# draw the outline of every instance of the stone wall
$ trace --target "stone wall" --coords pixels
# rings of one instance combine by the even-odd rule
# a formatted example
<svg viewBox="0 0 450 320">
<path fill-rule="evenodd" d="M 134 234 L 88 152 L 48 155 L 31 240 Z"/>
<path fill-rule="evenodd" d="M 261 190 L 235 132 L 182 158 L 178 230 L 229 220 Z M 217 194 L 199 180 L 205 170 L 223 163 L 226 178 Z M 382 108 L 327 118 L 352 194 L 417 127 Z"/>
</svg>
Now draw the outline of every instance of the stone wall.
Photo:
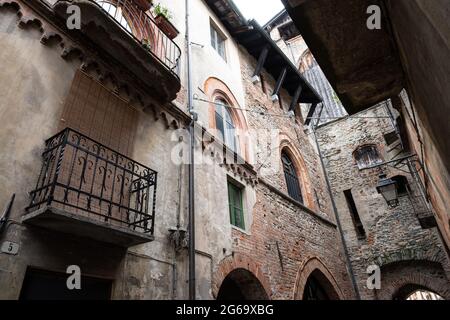
<svg viewBox="0 0 450 320">
<path fill-rule="evenodd" d="M 385 287 L 394 286 L 391 282 L 394 275 L 383 266 L 407 262 L 418 263 L 422 261 L 439 264 L 441 275 L 445 273 L 448 282 L 450 267 L 444 247 L 436 228 L 430 229 L 422 229 L 412 206 L 416 206 L 415 202 L 410 202 L 409 197 L 401 197 L 399 206 L 394 208 L 389 207 L 381 195 L 377 193 L 376 188 L 380 174 L 385 173 L 390 177 L 401 175 L 406 177 L 412 193 L 418 192 L 418 186 L 411 175 L 407 173 L 408 167 L 396 167 L 383 165 L 372 169 L 359 169 L 353 156 L 354 151 L 360 146 L 371 144 L 376 146 L 383 161 L 390 161 L 392 154 L 384 139 L 384 134 L 394 131 L 389 118 L 382 118 L 388 115 L 384 104 L 357 114 L 353 117 L 348 117 L 318 128 L 318 139 L 321 147 L 343 230 L 360 293 L 363 299 L 390 298 L 382 293 Z M 344 193 L 345 190 L 351 190 L 360 218 L 366 233 L 366 237 L 359 237 L 356 231 Z M 366 284 L 367 276 L 366 269 L 373 264 L 382 267 L 381 292 L 367 290 Z M 435 274 L 432 268 L 421 268 L 421 275 L 442 283 L 442 277 Z M 443 296 L 447 294 L 447 289 L 437 293 Z M 409 273 L 406 269 L 402 271 L 395 269 L 402 274 Z"/>
<path fill-rule="evenodd" d="M 429 177 L 428 191 L 436 211 L 439 226 L 449 249 L 450 245 L 450 219 L 448 201 L 450 197 L 450 143 L 448 138 L 450 134 L 448 113 L 450 109 L 450 64 L 445 62 L 450 60 L 450 33 L 448 5 L 448 1 L 443 0 L 428 1 L 424 0 L 387 1 L 387 7 L 393 27 L 393 37 L 395 37 L 406 78 L 406 86 L 416 112 L 417 121 L 424 150 L 424 161 L 426 165 Z M 417 136 L 413 128 L 410 132 L 412 140 L 416 140 Z M 419 147 L 416 152 L 421 152 Z"/>
</svg>

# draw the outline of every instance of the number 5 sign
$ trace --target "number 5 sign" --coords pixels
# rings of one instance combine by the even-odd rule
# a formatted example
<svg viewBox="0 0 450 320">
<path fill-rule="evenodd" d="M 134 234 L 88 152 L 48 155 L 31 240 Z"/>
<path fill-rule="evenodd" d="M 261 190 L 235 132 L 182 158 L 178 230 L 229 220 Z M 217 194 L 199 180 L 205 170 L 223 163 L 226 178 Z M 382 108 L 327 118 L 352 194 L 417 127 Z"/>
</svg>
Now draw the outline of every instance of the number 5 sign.
<svg viewBox="0 0 450 320">
<path fill-rule="evenodd" d="M 5 241 L 4 243 L 3 241 L 1 248 L 1 252 L 4 253 L 12 255 L 16 255 L 18 253 L 19 249 L 19 244 L 7 241 Z"/>
</svg>

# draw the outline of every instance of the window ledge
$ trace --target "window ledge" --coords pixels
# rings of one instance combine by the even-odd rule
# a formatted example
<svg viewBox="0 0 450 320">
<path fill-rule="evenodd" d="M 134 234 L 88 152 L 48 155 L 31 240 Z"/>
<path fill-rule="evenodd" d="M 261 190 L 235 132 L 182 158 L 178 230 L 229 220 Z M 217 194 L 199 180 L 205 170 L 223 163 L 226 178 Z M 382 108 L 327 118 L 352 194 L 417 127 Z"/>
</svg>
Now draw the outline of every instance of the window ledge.
<svg viewBox="0 0 450 320">
<path fill-rule="evenodd" d="M 253 235 L 251 233 L 239 227 L 232 225 L 231 224 L 231 228 L 239 232 L 247 235 L 249 236 Z"/>
<path fill-rule="evenodd" d="M 288 195 L 282 191 L 276 188 L 272 185 L 263 179 L 259 177 L 259 182 L 263 184 L 270 190 L 277 194 L 286 200 L 300 208 L 307 213 L 318 219 L 328 225 L 334 227 L 332 228 L 337 228 L 337 225 L 333 222 L 319 213 L 314 211 L 303 204 L 295 200 Z"/>
</svg>

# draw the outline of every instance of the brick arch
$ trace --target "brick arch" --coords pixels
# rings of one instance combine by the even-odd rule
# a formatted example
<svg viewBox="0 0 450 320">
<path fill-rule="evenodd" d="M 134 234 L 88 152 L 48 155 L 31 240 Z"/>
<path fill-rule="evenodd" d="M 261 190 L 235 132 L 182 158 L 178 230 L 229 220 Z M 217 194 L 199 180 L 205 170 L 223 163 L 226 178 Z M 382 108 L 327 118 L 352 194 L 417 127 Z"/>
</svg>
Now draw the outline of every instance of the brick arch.
<svg viewBox="0 0 450 320">
<path fill-rule="evenodd" d="M 296 281 L 293 292 L 293 300 L 301 300 L 303 296 L 304 290 L 307 282 L 310 276 L 314 273 L 318 271 L 323 275 L 323 279 L 319 279 L 324 288 L 331 299 L 336 300 L 343 300 L 344 296 L 337 283 L 336 279 L 322 261 L 318 257 L 314 257 L 309 259 L 300 267 L 296 277 Z"/>
<path fill-rule="evenodd" d="M 211 128 L 216 128 L 215 117 L 215 105 L 212 103 L 218 98 L 225 100 L 232 108 L 229 109 L 233 121 L 236 127 L 240 131 L 239 142 L 241 153 L 240 155 L 249 162 L 250 158 L 249 150 L 250 151 L 248 139 L 241 136 L 248 133 L 248 126 L 246 117 L 243 111 L 239 110 L 241 107 L 235 96 L 227 85 L 219 79 L 214 77 L 210 77 L 205 82 L 204 87 L 204 91 L 209 101 L 211 101 L 208 106 L 209 126 Z"/>
<path fill-rule="evenodd" d="M 243 269 L 249 272 L 259 281 L 266 293 L 270 300 L 272 293 L 270 283 L 268 277 L 264 273 L 260 264 L 253 259 L 243 254 L 235 253 L 235 254 L 227 257 L 221 261 L 216 272 L 213 277 L 212 284 L 212 293 L 214 298 L 217 298 L 220 288 L 223 282 L 227 276 L 231 273 L 236 270 Z"/>
<path fill-rule="evenodd" d="M 280 134 L 281 141 L 280 146 L 279 160 L 281 163 L 281 156 L 282 152 L 286 152 L 286 153 L 291 159 L 297 172 L 297 176 L 300 182 L 300 186 L 305 206 L 309 208 L 317 211 L 318 209 L 316 202 L 314 200 L 313 189 L 310 178 L 308 168 L 300 152 L 294 145 L 289 137 L 285 134 Z M 283 170 L 283 166 L 281 165 L 281 170 Z"/>
<path fill-rule="evenodd" d="M 375 260 L 375 263 L 382 268 L 386 266 L 391 265 L 395 263 L 399 263 L 411 261 L 427 261 L 430 263 L 436 263 L 440 265 L 443 269 L 449 280 L 450 280 L 450 266 L 446 257 L 438 246 L 435 248 L 431 248 L 423 249 L 419 248 L 415 249 L 406 249 L 399 251 L 382 255 Z"/>
<path fill-rule="evenodd" d="M 403 299 L 408 295 L 418 289 L 428 290 L 439 295 L 445 299 L 450 301 L 450 283 L 446 276 L 441 264 L 432 261 L 422 260 L 420 261 L 414 260 L 407 261 L 395 262 L 381 267 L 381 289 L 377 291 L 377 298 L 381 300 Z"/>
</svg>

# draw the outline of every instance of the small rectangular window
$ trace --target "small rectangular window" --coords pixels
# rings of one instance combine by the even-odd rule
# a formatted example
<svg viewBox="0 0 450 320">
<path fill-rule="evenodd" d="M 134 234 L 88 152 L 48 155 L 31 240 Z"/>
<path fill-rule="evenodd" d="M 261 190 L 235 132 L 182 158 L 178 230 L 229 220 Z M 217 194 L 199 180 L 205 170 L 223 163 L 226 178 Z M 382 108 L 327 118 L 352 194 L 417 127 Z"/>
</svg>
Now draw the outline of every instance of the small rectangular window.
<svg viewBox="0 0 450 320">
<path fill-rule="evenodd" d="M 350 213 L 351 215 L 355 230 L 357 234 L 358 239 L 365 239 L 366 235 L 364 227 L 362 223 L 358 212 L 356 206 L 351 190 L 345 190 L 344 193 Z"/>
<path fill-rule="evenodd" d="M 229 204 L 230 218 L 231 224 L 241 229 L 245 230 L 245 225 L 243 207 L 243 189 L 232 182 L 228 181 L 228 188 Z"/>
<path fill-rule="evenodd" d="M 216 27 L 211 24 L 210 26 L 211 40 L 211 45 L 219 54 L 226 62 L 226 56 L 225 43 L 226 39 L 225 38 L 216 28 Z"/>
</svg>

